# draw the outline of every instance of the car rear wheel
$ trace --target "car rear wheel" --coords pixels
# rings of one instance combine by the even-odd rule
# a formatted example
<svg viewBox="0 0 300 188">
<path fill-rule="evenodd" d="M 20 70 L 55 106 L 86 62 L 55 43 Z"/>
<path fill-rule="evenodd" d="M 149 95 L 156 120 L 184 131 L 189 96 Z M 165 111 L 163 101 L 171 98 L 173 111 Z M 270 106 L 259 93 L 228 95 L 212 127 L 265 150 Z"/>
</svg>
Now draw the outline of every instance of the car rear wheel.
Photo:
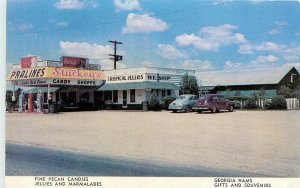
<svg viewBox="0 0 300 188">
<path fill-rule="evenodd" d="M 217 108 L 215 107 L 213 107 L 211 111 L 212 113 L 216 113 L 217 112 Z"/>
<path fill-rule="evenodd" d="M 234 108 L 235 107 L 231 106 L 230 105 L 229 112 L 233 112 Z"/>
<path fill-rule="evenodd" d="M 176 114 L 177 110 L 172 110 L 174 114 L 175 112 Z"/>
<path fill-rule="evenodd" d="M 197 110 L 197 113 L 202 113 L 202 110 Z"/>
<path fill-rule="evenodd" d="M 190 112 L 192 110 L 191 106 L 188 105 L 185 110 L 185 112 Z"/>
</svg>

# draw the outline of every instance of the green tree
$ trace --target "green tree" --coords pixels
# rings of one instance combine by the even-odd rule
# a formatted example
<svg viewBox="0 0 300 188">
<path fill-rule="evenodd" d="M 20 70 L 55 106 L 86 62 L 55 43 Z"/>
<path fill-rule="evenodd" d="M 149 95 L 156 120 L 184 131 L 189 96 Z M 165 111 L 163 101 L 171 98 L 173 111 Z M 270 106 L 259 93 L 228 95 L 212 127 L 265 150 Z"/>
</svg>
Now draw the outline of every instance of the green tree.
<svg viewBox="0 0 300 188">
<path fill-rule="evenodd" d="M 285 98 L 293 98 L 294 96 L 293 91 L 290 87 L 286 85 L 282 85 L 282 87 L 281 85 L 278 91 L 278 95 L 280 95 L 284 97 Z"/>
<path fill-rule="evenodd" d="M 181 81 L 179 94 L 191 94 L 198 95 L 198 83 L 196 77 L 194 76 L 188 75 L 186 72 L 186 74 L 182 76 L 182 80 Z"/>
</svg>

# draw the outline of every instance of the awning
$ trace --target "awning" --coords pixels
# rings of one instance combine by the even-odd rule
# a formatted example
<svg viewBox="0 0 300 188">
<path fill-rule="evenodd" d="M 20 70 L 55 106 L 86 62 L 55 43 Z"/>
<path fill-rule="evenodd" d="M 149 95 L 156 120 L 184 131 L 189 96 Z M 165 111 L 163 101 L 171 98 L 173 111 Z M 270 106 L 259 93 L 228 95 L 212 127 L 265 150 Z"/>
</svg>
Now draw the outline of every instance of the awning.
<svg viewBox="0 0 300 188">
<path fill-rule="evenodd" d="M 122 90 L 135 89 L 161 89 L 174 90 L 178 90 L 179 88 L 178 86 L 173 83 L 167 82 L 155 82 L 146 81 L 142 82 L 137 82 L 119 83 L 107 83 L 105 84 L 96 91 L 118 90 Z"/>
<path fill-rule="evenodd" d="M 91 90 L 95 91 L 98 87 L 99 89 L 99 86 L 71 86 L 73 87 L 67 86 L 62 86 L 61 88 L 60 86 L 59 92 L 67 92 L 82 91 Z"/>
<path fill-rule="evenodd" d="M 37 87 L 30 89 L 24 92 L 27 93 L 31 93 L 29 92 L 34 93 L 39 93 L 37 92 L 41 91 L 41 93 L 47 93 L 48 91 L 48 87 Z M 58 90 L 60 87 L 50 87 L 50 92 L 54 92 Z"/>
</svg>

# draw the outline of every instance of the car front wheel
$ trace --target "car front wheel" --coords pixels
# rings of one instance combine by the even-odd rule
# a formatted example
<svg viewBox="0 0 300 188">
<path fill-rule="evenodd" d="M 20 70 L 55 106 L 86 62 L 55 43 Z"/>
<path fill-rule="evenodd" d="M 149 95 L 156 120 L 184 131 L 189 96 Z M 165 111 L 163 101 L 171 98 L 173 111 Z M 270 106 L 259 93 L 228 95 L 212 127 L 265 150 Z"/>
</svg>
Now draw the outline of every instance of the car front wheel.
<svg viewBox="0 0 300 188">
<path fill-rule="evenodd" d="M 212 113 L 216 113 L 217 112 L 217 108 L 215 107 L 213 107 L 211 111 Z"/>
<path fill-rule="evenodd" d="M 191 106 L 187 106 L 185 110 L 186 112 L 190 112 L 192 110 Z"/>
</svg>

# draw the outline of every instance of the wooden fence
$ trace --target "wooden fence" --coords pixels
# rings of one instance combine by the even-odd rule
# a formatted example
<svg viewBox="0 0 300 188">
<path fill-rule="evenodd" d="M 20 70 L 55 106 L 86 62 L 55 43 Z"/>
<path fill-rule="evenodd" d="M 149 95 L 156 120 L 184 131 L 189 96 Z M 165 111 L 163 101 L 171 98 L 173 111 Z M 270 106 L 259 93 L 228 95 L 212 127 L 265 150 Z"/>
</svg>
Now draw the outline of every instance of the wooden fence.
<svg viewBox="0 0 300 188">
<path fill-rule="evenodd" d="M 286 99 L 287 107 L 288 110 L 300 109 L 299 104 L 299 99 L 295 98 L 288 98 L 290 99 Z"/>
<path fill-rule="evenodd" d="M 286 98 L 286 103 L 288 111 L 289 110 L 299 110 L 300 108 L 300 100 L 296 98 L 288 98 L 287 100 Z M 264 109 L 265 109 L 265 101 L 268 100 L 272 100 L 270 99 L 257 99 L 256 102 L 256 104 L 259 108 Z M 240 103 L 241 108 L 245 108 L 246 104 L 246 100 L 241 100 Z"/>
</svg>

